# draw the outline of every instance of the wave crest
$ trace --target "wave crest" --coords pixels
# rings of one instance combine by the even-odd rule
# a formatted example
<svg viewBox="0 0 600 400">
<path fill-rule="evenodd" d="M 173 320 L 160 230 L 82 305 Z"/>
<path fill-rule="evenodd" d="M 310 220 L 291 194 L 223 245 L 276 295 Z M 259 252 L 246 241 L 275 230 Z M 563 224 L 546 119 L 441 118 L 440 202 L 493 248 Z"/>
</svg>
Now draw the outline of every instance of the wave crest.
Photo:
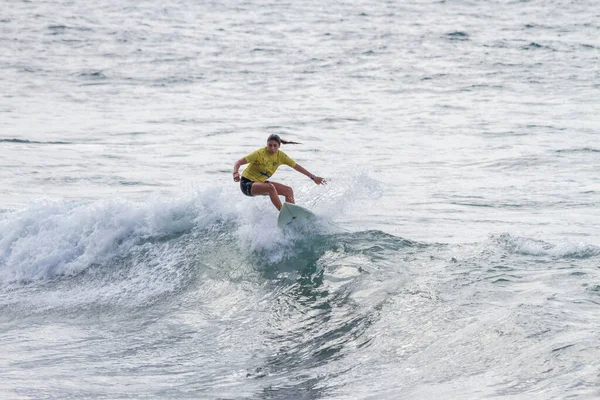
<svg viewBox="0 0 600 400">
<path fill-rule="evenodd" d="M 588 258 L 595 257 L 600 255 L 600 247 L 582 242 L 577 242 L 565 241 L 558 244 L 554 244 L 535 239 L 517 236 L 508 233 L 504 233 L 499 235 L 491 237 L 493 242 L 513 253 L 517 253 L 526 255 L 541 256 L 549 256 L 557 258 Z"/>
</svg>

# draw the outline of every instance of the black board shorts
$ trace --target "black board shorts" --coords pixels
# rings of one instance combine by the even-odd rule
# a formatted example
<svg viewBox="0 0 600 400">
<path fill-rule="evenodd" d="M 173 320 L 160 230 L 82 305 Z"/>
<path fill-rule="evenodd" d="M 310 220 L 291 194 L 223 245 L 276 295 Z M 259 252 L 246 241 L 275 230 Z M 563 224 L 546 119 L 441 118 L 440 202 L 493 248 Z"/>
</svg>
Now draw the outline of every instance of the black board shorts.
<svg viewBox="0 0 600 400">
<path fill-rule="evenodd" d="M 244 177 L 241 177 L 240 184 L 240 188 L 243 194 L 247 196 L 253 196 L 251 193 L 251 189 L 253 185 L 255 182 L 248 179 Z M 270 183 L 267 179 L 266 183 Z"/>
<path fill-rule="evenodd" d="M 252 196 L 251 191 L 252 186 L 254 183 L 254 181 L 252 181 L 244 177 L 241 177 L 240 184 L 240 188 L 243 194 L 247 196 Z"/>
</svg>

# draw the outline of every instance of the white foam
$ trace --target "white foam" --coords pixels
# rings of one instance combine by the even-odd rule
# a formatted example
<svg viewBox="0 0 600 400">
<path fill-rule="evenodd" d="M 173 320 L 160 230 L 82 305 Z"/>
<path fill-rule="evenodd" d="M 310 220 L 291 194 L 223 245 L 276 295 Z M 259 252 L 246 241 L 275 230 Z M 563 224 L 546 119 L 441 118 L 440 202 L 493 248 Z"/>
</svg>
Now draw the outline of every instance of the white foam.
<svg viewBox="0 0 600 400">
<path fill-rule="evenodd" d="M 61 201 L 44 200 L 24 210 L 6 215 L 0 225 L 0 259 L 3 265 L 0 274 L 1 281 L 25 281 L 48 278 L 58 275 L 70 275 L 78 273 L 92 263 L 100 263 L 114 252 L 116 247 L 127 247 L 129 239 L 137 235 L 144 234 L 143 214 L 140 210 L 123 203 L 107 201 L 85 204 Z"/>
<path fill-rule="evenodd" d="M 548 243 L 540 240 L 522 237 L 505 233 L 498 236 L 492 236 L 492 239 L 502 246 L 508 249 L 512 252 L 528 255 L 543 256 L 549 256 L 559 258 L 588 258 L 600 255 L 600 247 L 582 242 L 573 242 L 567 239 L 555 244 Z"/>
<path fill-rule="evenodd" d="M 331 175 L 327 186 L 316 186 L 311 183 L 305 184 L 299 187 L 296 191 L 296 198 L 306 202 L 309 208 L 313 209 L 320 215 L 328 218 L 333 219 L 361 207 L 372 206 L 374 201 L 382 197 L 383 193 L 383 187 L 381 183 L 364 172 L 345 172 Z"/>
<path fill-rule="evenodd" d="M 277 211 L 266 196 L 253 198 L 243 196 L 236 185 L 224 184 L 210 188 L 196 189 L 184 194 L 179 198 L 151 198 L 145 202 L 136 203 L 122 199 L 101 200 L 92 202 L 81 202 L 56 199 L 43 199 L 21 210 L 0 214 L 0 282 L 13 282 L 32 281 L 66 275 L 76 275 L 93 264 L 104 264 L 118 256 L 126 256 L 133 246 L 143 243 L 145 239 L 200 229 L 225 229 L 237 241 L 241 252 L 256 252 L 267 254 L 270 260 L 276 261 L 289 256 L 289 250 L 302 235 L 281 232 L 276 225 Z M 334 177 L 330 186 L 318 187 L 309 182 L 295 187 L 297 203 L 310 207 L 325 224 L 357 201 L 368 199 L 378 187 L 377 182 L 361 175 Z"/>
<path fill-rule="evenodd" d="M 61 275 L 74 275 L 82 271 L 92 264 L 102 264 L 119 255 L 125 255 L 131 247 L 148 238 L 188 231 L 197 226 L 209 225 L 225 217 L 223 213 L 214 213 L 213 193 L 190 194 L 183 199 L 154 199 L 144 203 L 134 203 L 121 199 L 90 202 L 78 202 L 48 199 L 41 200 L 22 210 L 4 213 L 0 222 L 0 282 L 27 281 L 52 278 Z"/>
<path fill-rule="evenodd" d="M 259 252 L 266 256 L 269 262 L 276 262 L 286 258 L 293 257 L 295 244 L 309 236 L 330 232 L 338 229 L 332 222 L 340 216 L 349 212 L 355 208 L 363 206 L 365 202 L 372 202 L 374 198 L 380 197 L 382 193 L 381 184 L 364 173 L 344 173 L 330 177 L 329 184 L 317 186 L 313 183 L 308 181 L 297 184 L 286 182 L 286 184 L 293 186 L 296 203 L 313 211 L 318 217 L 314 225 L 309 230 L 301 232 L 283 232 L 277 228 L 277 211 L 266 196 L 250 198 L 242 196 L 238 196 L 239 192 L 232 195 L 236 202 L 236 211 L 239 223 L 236 234 L 242 248 L 249 252 Z"/>
</svg>

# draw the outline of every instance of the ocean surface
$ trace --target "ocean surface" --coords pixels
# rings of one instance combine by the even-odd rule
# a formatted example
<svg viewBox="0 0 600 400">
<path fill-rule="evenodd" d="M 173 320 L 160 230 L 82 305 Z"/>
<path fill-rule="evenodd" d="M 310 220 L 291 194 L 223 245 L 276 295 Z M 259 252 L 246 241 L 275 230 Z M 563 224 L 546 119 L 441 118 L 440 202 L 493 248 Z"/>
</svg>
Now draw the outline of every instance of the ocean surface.
<svg viewBox="0 0 600 400">
<path fill-rule="evenodd" d="M 1 1 L 0 21 L 0 399 L 597 399 L 600 395 L 600 11 L 597 0 L 465 1 L 232 1 Z M 263 146 L 271 133 L 303 144 L 282 146 L 282 151 L 329 184 L 321 187 L 284 165 L 272 179 L 294 187 L 296 202 L 318 214 L 315 223 L 304 231 L 281 232 L 276 225 L 277 211 L 266 197 L 246 198 L 232 178 L 233 162 Z"/>
</svg>

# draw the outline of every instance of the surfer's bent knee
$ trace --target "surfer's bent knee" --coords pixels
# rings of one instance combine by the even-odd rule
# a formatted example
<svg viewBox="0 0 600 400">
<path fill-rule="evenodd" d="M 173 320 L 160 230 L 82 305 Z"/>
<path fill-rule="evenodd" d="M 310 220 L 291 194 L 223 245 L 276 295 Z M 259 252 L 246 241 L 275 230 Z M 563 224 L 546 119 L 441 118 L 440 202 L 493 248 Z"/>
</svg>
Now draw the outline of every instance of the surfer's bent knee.
<svg viewBox="0 0 600 400">
<path fill-rule="evenodd" d="M 275 185 L 268 181 L 264 182 L 258 182 L 252 181 L 244 177 L 242 177 L 240 181 L 240 188 L 243 194 L 247 196 L 253 197 L 257 195 L 264 195 L 273 194 L 278 195 L 277 189 Z M 257 187 L 253 194 L 253 189 L 255 184 L 261 185 Z M 261 186 L 265 184 L 268 186 Z"/>
</svg>

